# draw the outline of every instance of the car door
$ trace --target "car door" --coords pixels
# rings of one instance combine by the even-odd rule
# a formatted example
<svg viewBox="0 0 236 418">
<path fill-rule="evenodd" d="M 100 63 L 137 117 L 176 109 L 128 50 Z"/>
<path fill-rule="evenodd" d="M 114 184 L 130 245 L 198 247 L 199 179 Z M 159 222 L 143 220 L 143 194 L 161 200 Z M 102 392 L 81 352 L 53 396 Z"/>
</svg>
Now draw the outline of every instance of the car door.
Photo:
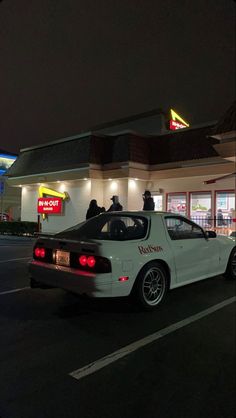
<svg viewBox="0 0 236 418">
<path fill-rule="evenodd" d="M 216 269 L 219 262 L 219 255 L 215 245 L 207 239 L 204 232 L 200 226 L 187 219 L 177 215 L 167 216 L 165 219 L 166 226 L 175 263 L 177 283 L 191 281 L 203 278 L 210 274 L 211 265 L 213 262 Z"/>
</svg>

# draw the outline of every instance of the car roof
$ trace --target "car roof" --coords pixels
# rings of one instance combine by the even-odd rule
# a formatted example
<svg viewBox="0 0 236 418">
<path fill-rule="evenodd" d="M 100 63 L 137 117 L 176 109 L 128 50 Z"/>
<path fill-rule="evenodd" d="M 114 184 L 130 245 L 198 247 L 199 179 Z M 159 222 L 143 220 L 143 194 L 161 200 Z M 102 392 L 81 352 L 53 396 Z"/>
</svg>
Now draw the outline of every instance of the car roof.
<svg viewBox="0 0 236 418">
<path fill-rule="evenodd" d="M 128 216 L 132 215 L 143 216 L 152 216 L 161 215 L 159 216 L 168 215 L 173 215 L 173 214 L 169 212 L 157 211 L 147 211 L 142 210 L 138 211 L 116 211 L 106 212 L 102 212 L 101 215 L 105 214 L 109 214 L 110 215 L 114 214 L 122 216 Z"/>
</svg>

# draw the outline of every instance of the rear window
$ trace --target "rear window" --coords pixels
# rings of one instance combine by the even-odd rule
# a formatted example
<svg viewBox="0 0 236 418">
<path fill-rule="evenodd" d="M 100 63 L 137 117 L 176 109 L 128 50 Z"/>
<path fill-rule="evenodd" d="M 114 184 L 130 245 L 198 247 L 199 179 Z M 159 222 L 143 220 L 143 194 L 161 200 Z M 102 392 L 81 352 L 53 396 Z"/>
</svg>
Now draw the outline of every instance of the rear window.
<svg viewBox="0 0 236 418">
<path fill-rule="evenodd" d="M 143 238 L 146 236 L 147 232 L 148 221 L 147 218 L 140 216 L 109 214 L 101 214 L 81 224 L 79 224 L 71 228 L 56 234 L 57 237 L 71 239 L 85 239 L 106 240 L 117 241 L 138 240 Z"/>
</svg>

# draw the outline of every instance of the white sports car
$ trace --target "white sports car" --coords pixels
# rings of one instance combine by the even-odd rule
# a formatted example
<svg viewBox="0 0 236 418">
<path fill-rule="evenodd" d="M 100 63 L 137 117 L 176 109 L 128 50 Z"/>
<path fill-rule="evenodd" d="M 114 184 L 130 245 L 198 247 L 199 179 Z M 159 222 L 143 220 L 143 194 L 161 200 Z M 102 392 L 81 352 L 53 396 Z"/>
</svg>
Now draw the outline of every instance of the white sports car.
<svg viewBox="0 0 236 418">
<path fill-rule="evenodd" d="M 143 307 L 150 310 L 156 307 L 164 298 L 168 290 L 214 276 L 223 274 L 228 278 L 236 279 L 236 248 L 234 240 L 230 237 L 218 236 L 213 231 L 205 231 L 198 225 L 183 216 L 164 212 L 109 212 L 103 213 L 83 223 L 51 236 L 41 236 L 36 242 L 33 253 L 33 259 L 30 263 L 31 287 L 57 287 L 80 294 L 84 294 L 93 297 L 120 297 L 132 294 Z"/>
</svg>

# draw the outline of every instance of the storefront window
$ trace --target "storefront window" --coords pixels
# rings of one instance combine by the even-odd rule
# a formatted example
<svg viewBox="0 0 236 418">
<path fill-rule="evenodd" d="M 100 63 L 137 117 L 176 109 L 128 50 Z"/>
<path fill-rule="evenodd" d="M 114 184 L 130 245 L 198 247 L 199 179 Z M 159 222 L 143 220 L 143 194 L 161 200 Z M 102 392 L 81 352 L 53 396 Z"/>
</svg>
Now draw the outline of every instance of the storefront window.
<svg viewBox="0 0 236 418">
<path fill-rule="evenodd" d="M 194 193 L 190 193 L 190 216 L 192 220 L 200 225 L 205 228 L 205 227 L 209 227 L 213 226 L 214 218 L 212 211 L 212 197 L 210 192 L 202 193 L 204 192 L 192 192 Z"/>
<path fill-rule="evenodd" d="M 235 193 L 230 191 L 219 191 L 221 192 L 216 192 L 216 221 L 217 225 L 215 226 L 222 228 L 228 227 L 229 229 L 232 225 L 232 220 L 234 216 L 235 208 Z"/>
<path fill-rule="evenodd" d="M 186 198 L 186 194 L 184 193 L 169 193 L 167 196 L 167 211 L 173 213 L 177 213 L 186 216 L 187 213 L 186 208 L 187 210 Z"/>
</svg>

